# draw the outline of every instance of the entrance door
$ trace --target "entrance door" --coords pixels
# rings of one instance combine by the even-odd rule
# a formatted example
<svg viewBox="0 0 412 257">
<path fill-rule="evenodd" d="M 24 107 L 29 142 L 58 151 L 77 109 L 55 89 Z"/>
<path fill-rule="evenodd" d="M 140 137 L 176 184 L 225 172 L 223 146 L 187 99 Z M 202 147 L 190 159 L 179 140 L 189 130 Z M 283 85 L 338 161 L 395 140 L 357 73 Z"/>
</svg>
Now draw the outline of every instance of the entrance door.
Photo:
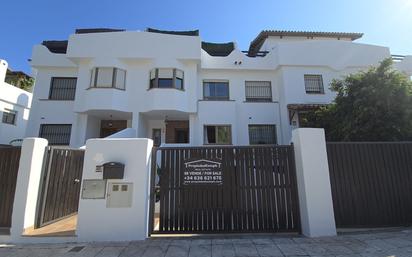
<svg viewBox="0 0 412 257">
<path fill-rule="evenodd" d="M 102 120 L 101 122 L 101 126 L 100 137 L 102 138 L 107 137 L 122 130 L 127 128 L 127 120 Z"/>
<path fill-rule="evenodd" d="M 35 228 L 38 228 L 74 214 L 78 212 L 78 208 L 80 193 L 80 184 L 82 177 L 84 154 L 84 150 L 63 148 L 47 147 L 46 152 L 45 163 L 43 167 L 40 196 L 38 202 L 36 216 Z"/>
<path fill-rule="evenodd" d="M 193 147 L 159 148 L 152 155 L 152 169 L 150 221 L 150 233 L 179 233 L 276 232 L 280 231 L 289 232 L 300 232 L 300 225 L 293 146 L 286 146 L 210 147 Z M 156 183 L 155 174 L 159 175 L 159 183 Z"/>
</svg>

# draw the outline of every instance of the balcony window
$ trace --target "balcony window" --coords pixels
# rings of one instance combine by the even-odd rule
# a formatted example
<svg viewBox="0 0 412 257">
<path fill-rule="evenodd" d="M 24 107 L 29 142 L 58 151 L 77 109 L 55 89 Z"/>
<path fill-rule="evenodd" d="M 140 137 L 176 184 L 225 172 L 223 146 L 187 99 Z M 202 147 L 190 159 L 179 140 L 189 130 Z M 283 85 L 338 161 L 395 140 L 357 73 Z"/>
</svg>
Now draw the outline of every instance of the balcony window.
<svg viewBox="0 0 412 257">
<path fill-rule="evenodd" d="M 249 128 L 249 142 L 251 145 L 266 144 L 276 144 L 276 126 L 274 125 L 249 125 L 248 130 Z"/>
<path fill-rule="evenodd" d="M 76 98 L 75 97 L 77 78 L 61 77 L 52 77 L 49 95 L 49 99 L 52 100 L 73 100 Z"/>
<path fill-rule="evenodd" d="M 115 68 L 99 67 L 101 68 L 97 68 L 93 69 L 91 77 L 91 87 L 94 88 L 115 88 L 123 90 L 125 89 L 126 75 L 126 71 L 121 69 Z"/>
<path fill-rule="evenodd" d="M 227 144 L 231 144 L 231 126 L 229 125 L 207 125 L 205 126 L 204 127 L 204 144 L 217 144 L 222 145 Z"/>
<path fill-rule="evenodd" d="M 219 81 L 221 82 L 215 81 L 205 81 L 203 82 L 204 100 L 229 100 L 229 82 L 227 81 Z"/>
<path fill-rule="evenodd" d="M 166 68 L 154 68 L 150 73 L 150 88 L 174 88 L 176 89 L 183 90 L 184 72 L 178 69 Z"/>
<path fill-rule="evenodd" d="M 322 75 L 304 75 L 305 89 L 307 94 L 324 94 L 324 90 L 323 81 Z"/>
<path fill-rule="evenodd" d="M 41 124 L 40 129 L 39 137 L 47 139 L 50 145 L 69 145 L 70 141 L 71 131 L 72 124 Z"/>
<path fill-rule="evenodd" d="M 272 100 L 272 95 L 271 82 L 269 81 L 246 81 L 245 84 L 245 89 L 246 101 L 249 102 L 271 102 Z"/>
<path fill-rule="evenodd" d="M 3 112 L 2 121 L 2 123 L 6 124 L 15 125 L 16 123 L 17 112 L 12 110 L 5 109 Z"/>
</svg>

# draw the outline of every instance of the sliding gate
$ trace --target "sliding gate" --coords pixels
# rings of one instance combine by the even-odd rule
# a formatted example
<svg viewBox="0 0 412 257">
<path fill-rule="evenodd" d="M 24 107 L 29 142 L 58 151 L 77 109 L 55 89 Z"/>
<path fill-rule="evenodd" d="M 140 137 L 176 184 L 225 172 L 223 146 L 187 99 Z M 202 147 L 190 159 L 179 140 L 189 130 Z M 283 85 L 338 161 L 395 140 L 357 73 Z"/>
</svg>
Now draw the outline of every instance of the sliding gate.
<svg viewBox="0 0 412 257">
<path fill-rule="evenodd" d="M 296 179 L 293 146 L 203 147 L 158 148 L 153 150 L 152 161 L 150 223 L 149 228 L 151 233 L 195 233 L 260 232 L 300 232 L 300 226 Z"/>
<path fill-rule="evenodd" d="M 47 147 L 43 166 L 41 186 L 41 190 L 38 201 L 37 217 L 36 218 L 35 228 L 38 228 L 77 213 L 80 194 L 80 184 L 82 176 L 83 163 L 84 159 L 84 150 L 76 149 L 51 147 Z"/>
</svg>

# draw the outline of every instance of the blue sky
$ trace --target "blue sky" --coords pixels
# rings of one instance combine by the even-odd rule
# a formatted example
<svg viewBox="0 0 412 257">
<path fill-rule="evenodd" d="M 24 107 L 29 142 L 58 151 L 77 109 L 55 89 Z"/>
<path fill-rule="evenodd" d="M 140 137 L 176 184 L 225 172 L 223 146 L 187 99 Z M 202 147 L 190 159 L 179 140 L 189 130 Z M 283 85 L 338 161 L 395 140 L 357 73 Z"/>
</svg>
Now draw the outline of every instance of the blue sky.
<svg viewBox="0 0 412 257">
<path fill-rule="evenodd" d="M 181 1 L 161 0 L 112 0 L 72 0 L 60 1 L 42 0 L 30 1 L 12 0 L 1 3 L 2 13 L 1 18 L 3 24 L 0 28 L 0 58 L 6 59 L 13 70 L 21 70 L 30 73 L 30 67 L 27 60 L 31 55 L 32 46 L 44 40 L 64 40 L 77 28 L 105 27 L 120 28 L 131 30 L 143 30 L 148 27 L 163 29 L 178 30 L 199 29 L 202 40 L 219 42 L 236 41 L 240 47 L 245 50 L 260 31 L 266 29 L 354 32 L 364 32 L 364 36 L 359 42 L 381 45 L 390 47 L 393 54 L 412 54 L 412 0 L 347 0 L 343 1 L 323 0 L 289 0 L 285 1 L 269 0 L 230 1 L 226 0 L 209 0 L 205 1 L 187 0 Z"/>
</svg>

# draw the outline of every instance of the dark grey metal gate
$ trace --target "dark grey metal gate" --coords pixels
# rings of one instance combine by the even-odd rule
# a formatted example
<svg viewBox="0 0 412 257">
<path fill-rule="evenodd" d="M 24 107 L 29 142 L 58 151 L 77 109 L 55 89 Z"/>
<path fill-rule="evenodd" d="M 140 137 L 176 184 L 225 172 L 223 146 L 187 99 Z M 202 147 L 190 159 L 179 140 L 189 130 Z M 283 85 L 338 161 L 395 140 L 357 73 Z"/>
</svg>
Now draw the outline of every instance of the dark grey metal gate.
<svg viewBox="0 0 412 257">
<path fill-rule="evenodd" d="M 83 163 L 84 159 L 84 150 L 76 149 L 49 147 L 47 147 L 44 161 L 41 185 L 41 191 L 39 195 L 36 221 L 35 228 L 41 227 L 73 214 L 77 213 L 80 194 L 80 184 L 82 176 Z"/>
<path fill-rule="evenodd" d="M 21 151 L 21 147 L 11 147 L 5 146 L 0 148 L 0 228 L 10 228 L 15 191 Z"/>
<path fill-rule="evenodd" d="M 152 168 L 150 222 L 149 227 L 151 233 L 193 233 L 248 232 L 300 232 L 300 224 L 293 146 L 287 146 L 205 147 L 183 147 L 173 148 L 161 147 L 154 150 L 152 156 Z M 160 213 L 155 213 L 155 205 L 160 205 Z M 156 183 L 156 173 L 160 182 Z"/>
<path fill-rule="evenodd" d="M 332 193 L 336 225 L 340 228 L 397 226 L 412 225 L 412 142 L 328 142 L 327 149 Z"/>
</svg>

